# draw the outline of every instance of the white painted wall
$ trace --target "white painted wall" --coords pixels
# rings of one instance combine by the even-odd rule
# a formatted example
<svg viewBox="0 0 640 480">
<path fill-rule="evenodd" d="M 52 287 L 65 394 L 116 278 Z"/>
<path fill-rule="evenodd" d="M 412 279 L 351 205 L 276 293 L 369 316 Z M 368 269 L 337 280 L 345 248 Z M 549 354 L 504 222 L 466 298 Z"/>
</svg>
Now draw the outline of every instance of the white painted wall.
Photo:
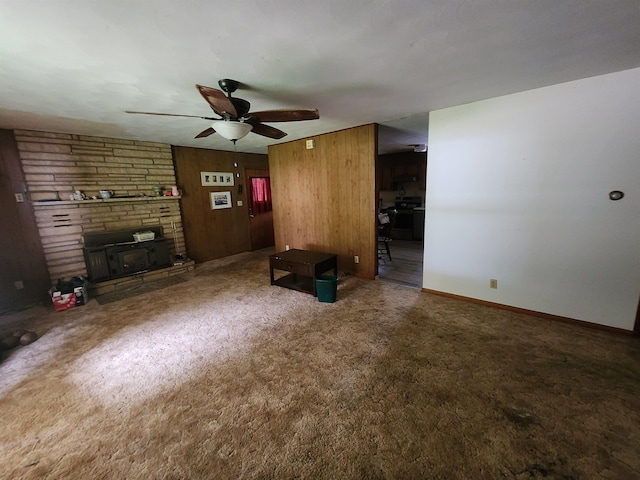
<svg viewBox="0 0 640 480">
<path fill-rule="evenodd" d="M 430 116 L 423 285 L 426 288 L 623 329 L 632 331 L 640 292 L 640 68 L 552 86 L 432 112 Z M 622 190 L 626 195 L 621 201 L 611 201 L 607 194 L 612 190 Z M 489 289 L 489 278 L 498 279 L 498 289 Z"/>
</svg>

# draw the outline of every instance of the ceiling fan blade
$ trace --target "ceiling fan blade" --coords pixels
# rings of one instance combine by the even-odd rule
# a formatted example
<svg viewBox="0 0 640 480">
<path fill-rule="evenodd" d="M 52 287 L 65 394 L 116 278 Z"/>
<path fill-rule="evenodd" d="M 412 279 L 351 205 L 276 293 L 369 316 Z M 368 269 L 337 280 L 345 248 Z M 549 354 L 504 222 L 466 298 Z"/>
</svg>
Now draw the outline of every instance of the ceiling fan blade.
<svg viewBox="0 0 640 480">
<path fill-rule="evenodd" d="M 237 117 L 237 112 L 235 107 L 233 104 L 222 91 L 209 87 L 196 84 L 196 87 L 204 98 L 217 114 L 224 116 L 225 113 L 236 119 Z"/>
<path fill-rule="evenodd" d="M 278 139 L 282 138 L 288 134 L 278 129 L 261 123 L 254 118 L 256 117 L 251 117 L 247 122 L 253 126 L 252 132 L 269 138 Z"/>
<path fill-rule="evenodd" d="M 149 115 L 164 116 L 181 117 L 196 118 L 208 120 L 219 120 L 214 117 L 208 117 L 193 115 L 177 114 L 163 113 L 151 112 L 133 111 L 125 110 L 125 113 L 134 114 L 142 114 Z"/>
<path fill-rule="evenodd" d="M 195 138 L 203 138 L 215 133 L 215 130 L 213 128 L 209 127 L 194 137 Z"/>
<path fill-rule="evenodd" d="M 256 112 L 251 112 L 246 115 L 249 116 L 256 117 L 261 122 L 279 122 L 298 121 L 319 119 L 319 113 L 317 109 L 279 109 L 277 110 L 271 110 Z"/>
</svg>

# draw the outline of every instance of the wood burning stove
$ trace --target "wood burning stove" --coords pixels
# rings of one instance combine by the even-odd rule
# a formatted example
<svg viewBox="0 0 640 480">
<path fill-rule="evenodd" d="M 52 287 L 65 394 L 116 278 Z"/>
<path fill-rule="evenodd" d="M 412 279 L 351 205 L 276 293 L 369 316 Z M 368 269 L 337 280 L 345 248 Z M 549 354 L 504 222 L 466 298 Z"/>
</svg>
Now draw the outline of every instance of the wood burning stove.
<svg viewBox="0 0 640 480">
<path fill-rule="evenodd" d="M 84 236 L 84 246 L 83 250 L 89 280 L 93 282 L 103 281 L 135 274 L 166 267 L 171 265 L 167 239 L 162 236 L 162 228 L 158 226 L 144 229 L 155 233 L 155 239 L 144 241 L 135 241 L 133 234 L 139 232 L 141 229 L 131 229 L 112 232 L 92 233 Z"/>
</svg>

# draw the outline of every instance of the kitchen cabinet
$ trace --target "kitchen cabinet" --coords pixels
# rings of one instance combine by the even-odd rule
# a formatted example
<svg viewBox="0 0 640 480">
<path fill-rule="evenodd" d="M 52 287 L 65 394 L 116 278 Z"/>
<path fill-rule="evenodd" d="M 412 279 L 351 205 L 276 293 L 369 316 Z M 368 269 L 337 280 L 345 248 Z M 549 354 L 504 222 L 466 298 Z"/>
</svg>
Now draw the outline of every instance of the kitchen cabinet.
<svg viewBox="0 0 640 480">
<path fill-rule="evenodd" d="M 389 164 L 385 164 L 381 163 L 379 168 L 380 172 L 380 178 L 379 191 L 387 191 L 393 189 L 392 184 L 392 179 L 394 175 L 393 165 Z"/>
<path fill-rule="evenodd" d="M 378 168 L 379 172 L 378 179 L 378 191 L 384 191 L 397 190 L 404 184 L 417 182 L 420 190 L 426 189 L 426 153 L 404 152 L 392 154 L 384 155 L 379 156 Z"/>
</svg>

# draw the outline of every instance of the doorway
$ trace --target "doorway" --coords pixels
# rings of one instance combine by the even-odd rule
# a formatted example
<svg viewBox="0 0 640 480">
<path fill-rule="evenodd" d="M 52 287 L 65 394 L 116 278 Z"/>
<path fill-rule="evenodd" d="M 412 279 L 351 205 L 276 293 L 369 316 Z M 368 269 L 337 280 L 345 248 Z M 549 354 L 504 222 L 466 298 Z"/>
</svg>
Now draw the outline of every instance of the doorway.
<svg viewBox="0 0 640 480">
<path fill-rule="evenodd" d="M 249 232 L 251 247 L 252 251 L 273 246 L 275 243 L 274 236 L 273 221 L 272 202 L 269 170 L 263 169 L 245 169 L 245 185 L 247 185 L 247 194 L 249 221 Z"/>
<path fill-rule="evenodd" d="M 379 201 L 377 213 L 383 213 L 391 209 L 398 212 L 395 224 L 390 236 L 392 240 L 389 244 L 390 256 L 386 253 L 386 247 L 379 251 L 377 268 L 378 278 L 418 289 L 422 288 L 425 221 L 427 145 L 429 113 L 425 113 L 380 124 L 378 130 L 378 154 L 376 160 L 376 194 Z"/>
</svg>

